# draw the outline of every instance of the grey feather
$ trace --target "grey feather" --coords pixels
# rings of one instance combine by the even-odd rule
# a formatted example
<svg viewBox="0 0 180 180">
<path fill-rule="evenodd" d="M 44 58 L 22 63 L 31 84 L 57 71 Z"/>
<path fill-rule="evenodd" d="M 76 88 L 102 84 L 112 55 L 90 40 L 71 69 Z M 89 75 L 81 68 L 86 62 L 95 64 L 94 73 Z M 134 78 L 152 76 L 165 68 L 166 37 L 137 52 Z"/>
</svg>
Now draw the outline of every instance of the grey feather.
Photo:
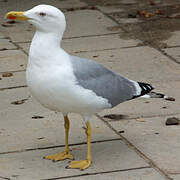
<svg viewBox="0 0 180 180">
<path fill-rule="evenodd" d="M 117 74 L 92 60 L 82 58 L 75 56 L 71 56 L 71 61 L 73 68 L 74 73 L 79 85 L 96 93 L 97 95 L 107 99 L 112 106 L 113 107 L 124 101 L 132 99 L 136 94 L 136 88 L 133 82 Z"/>
</svg>

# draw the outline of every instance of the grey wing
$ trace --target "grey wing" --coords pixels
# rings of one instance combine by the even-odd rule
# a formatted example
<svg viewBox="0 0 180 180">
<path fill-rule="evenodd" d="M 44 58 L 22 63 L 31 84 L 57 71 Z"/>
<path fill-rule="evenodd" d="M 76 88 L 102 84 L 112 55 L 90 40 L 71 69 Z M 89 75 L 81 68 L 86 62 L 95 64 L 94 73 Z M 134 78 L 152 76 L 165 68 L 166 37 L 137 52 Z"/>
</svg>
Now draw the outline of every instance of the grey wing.
<svg viewBox="0 0 180 180">
<path fill-rule="evenodd" d="M 135 95 L 137 95 L 136 91 L 137 91 L 135 86 L 133 82 L 115 73 L 94 61 L 74 56 L 71 56 L 71 61 L 73 68 L 74 73 L 79 85 L 87 89 L 94 91 L 97 95 L 102 97 L 108 99 L 109 103 L 111 103 L 112 107 L 113 107 L 124 101 L 132 99 Z"/>
</svg>

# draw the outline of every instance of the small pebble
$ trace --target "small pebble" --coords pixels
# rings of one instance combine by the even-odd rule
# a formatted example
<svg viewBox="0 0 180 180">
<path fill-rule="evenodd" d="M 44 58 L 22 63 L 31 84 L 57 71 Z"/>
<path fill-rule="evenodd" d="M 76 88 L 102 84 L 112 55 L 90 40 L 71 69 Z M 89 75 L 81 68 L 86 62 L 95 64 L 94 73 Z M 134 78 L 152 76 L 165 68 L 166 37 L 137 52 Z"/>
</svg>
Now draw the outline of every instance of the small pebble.
<svg viewBox="0 0 180 180">
<path fill-rule="evenodd" d="M 167 97 L 167 98 L 164 99 L 170 101 L 175 101 L 175 98 L 171 97 Z"/>
<path fill-rule="evenodd" d="M 21 99 L 23 100 L 19 100 L 11 102 L 11 104 L 18 105 L 22 104 L 29 99 Z"/>
<path fill-rule="evenodd" d="M 118 132 L 120 133 L 125 133 L 125 131 L 123 130 L 121 131 Z"/>
<path fill-rule="evenodd" d="M 45 117 L 42 116 L 33 116 L 32 119 L 41 119 Z"/>
<path fill-rule="evenodd" d="M 9 77 L 13 76 L 13 73 L 9 72 L 6 72 L 2 74 L 2 77 Z"/>
<path fill-rule="evenodd" d="M 169 125 L 179 125 L 180 124 L 180 120 L 178 118 L 174 117 L 169 117 L 171 118 L 167 118 L 166 123 L 167 127 Z"/>
<path fill-rule="evenodd" d="M 104 118 L 112 119 L 117 120 L 124 119 L 128 117 L 126 115 L 118 114 L 110 114 L 108 115 L 104 115 Z"/>
<path fill-rule="evenodd" d="M 36 138 L 39 140 L 46 138 L 44 137 L 38 137 L 40 138 Z"/>
<path fill-rule="evenodd" d="M 1 48 L 0 51 L 2 51 L 9 50 L 7 48 Z"/>
<path fill-rule="evenodd" d="M 99 56 L 97 55 L 92 56 L 95 58 Z"/>
<path fill-rule="evenodd" d="M 133 14 L 128 14 L 128 18 L 136 18 L 137 17 L 137 13 Z"/>
<path fill-rule="evenodd" d="M 17 178 L 19 175 L 13 175 L 11 176 Z"/>
<path fill-rule="evenodd" d="M 147 104 L 151 102 L 147 101 L 144 103 L 148 103 Z"/>
</svg>

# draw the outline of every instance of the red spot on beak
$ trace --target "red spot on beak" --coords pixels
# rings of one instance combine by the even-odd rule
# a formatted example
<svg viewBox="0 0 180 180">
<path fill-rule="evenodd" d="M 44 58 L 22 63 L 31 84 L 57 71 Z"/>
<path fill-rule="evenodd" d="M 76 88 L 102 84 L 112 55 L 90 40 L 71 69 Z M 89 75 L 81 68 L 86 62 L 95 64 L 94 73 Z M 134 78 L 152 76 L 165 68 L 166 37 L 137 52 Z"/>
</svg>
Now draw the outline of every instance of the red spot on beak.
<svg viewBox="0 0 180 180">
<path fill-rule="evenodd" d="M 12 15 L 11 15 L 7 18 L 12 20 L 16 19 L 16 17 Z"/>
</svg>

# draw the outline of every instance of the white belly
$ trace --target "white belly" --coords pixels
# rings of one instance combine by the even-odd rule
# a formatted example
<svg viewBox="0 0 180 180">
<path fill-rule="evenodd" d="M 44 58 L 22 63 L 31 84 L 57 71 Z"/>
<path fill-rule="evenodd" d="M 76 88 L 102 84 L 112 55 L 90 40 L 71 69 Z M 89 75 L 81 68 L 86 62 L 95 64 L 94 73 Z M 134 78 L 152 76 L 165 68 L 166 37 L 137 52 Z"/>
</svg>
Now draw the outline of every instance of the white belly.
<svg viewBox="0 0 180 180">
<path fill-rule="evenodd" d="M 46 67 L 40 69 L 39 67 L 32 67 L 27 69 L 26 76 L 28 85 L 32 94 L 41 104 L 47 108 L 55 111 L 59 111 L 65 114 L 69 112 L 73 112 L 78 113 L 85 115 L 90 115 L 98 112 L 105 108 L 110 108 L 110 105 L 107 100 L 97 95 L 90 90 L 87 90 L 77 85 L 76 81 L 72 72 L 70 73 L 69 67 L 55 67 Z"/>
</svg>

